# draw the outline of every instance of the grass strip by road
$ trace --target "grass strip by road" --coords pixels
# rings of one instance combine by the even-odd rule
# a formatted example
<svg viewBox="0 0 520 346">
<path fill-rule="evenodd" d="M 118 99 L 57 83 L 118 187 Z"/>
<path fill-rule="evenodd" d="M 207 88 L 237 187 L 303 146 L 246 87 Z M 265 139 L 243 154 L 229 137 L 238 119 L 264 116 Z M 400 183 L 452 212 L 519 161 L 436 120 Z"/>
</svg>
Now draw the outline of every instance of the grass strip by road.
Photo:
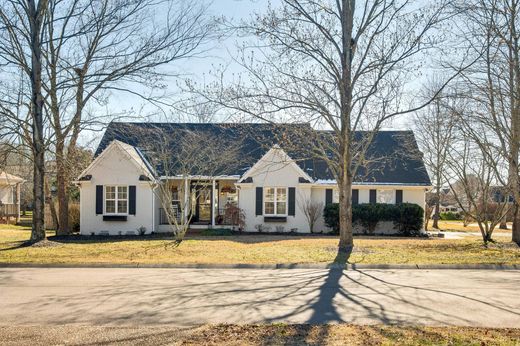
<svg viewBox="0 0 520 346">
<path fill-rule="evenodd" d="M 24 242 L 30 238 L 30 231 L 26 228 L 0 225 L 0 263 L 43 264 L 270 264 L 287 263 L 310 264 L 317 263 L 322 264 L 335 262 L 338 238 L 331 236 L 283 236 L 269 235 L 211 236 L 186 239 L 177 248 L 170 238 L 152 238 L 148 239 L 137 237 L 123 239 L 113 238 L 91 240 L 73 237 L 66 240 L 52 241 L 43 247 L 35 246 L 23 246 Z M 520 247 L 500 237 L 497 243 L 485 248 L 478 237 L 469 237 L 462 239 L 448 239 L 355 237 L 355 250 L 349 260 L 350 264 L 492 264 L 505 265 L 520 264 Z"/>
<path fill-rule="evenodd" d="M 68 325 L 62 326 L 16 326 L 0 327 L 0 345 L 17 345 L 21 344 L 42 345 L 56 344 L 69 345 L 84 345 L 87 339 L 89 344 L 146 345 L 303 345 L 466 345 L 518 345 L 520 341 L 520 329 L 498 329 L 455 327 L 376 326 L 360 326 L 340 324 L 336 325 L 297 325 L 275 324 L 273 325 L 208 325 L 192 328 L 153 327 L 149 326 L 127 327 L 77 326 Z"/>
</svg>

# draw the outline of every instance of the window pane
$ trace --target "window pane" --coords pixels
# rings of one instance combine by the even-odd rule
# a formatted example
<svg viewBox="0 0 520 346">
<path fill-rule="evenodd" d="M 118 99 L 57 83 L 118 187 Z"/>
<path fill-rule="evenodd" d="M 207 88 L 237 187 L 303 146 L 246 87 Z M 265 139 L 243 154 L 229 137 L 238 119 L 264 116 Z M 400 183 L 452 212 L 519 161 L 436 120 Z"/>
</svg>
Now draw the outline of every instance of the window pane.
<svg viewBox="0 0 520 346">
<path fill-rule="evenodd" d="M 377 193 L 377 202 L 380 203 L 391 204 L 395 203 L 394 198 L 394 190 L 378 190 Z"/>
<path fill-rule="evenodd" d="M 277 189 L 277 201 L 280 202 L 285 202 L 287 199 L 287 190 L 284 188 L 281 188 Z"/>
<path fill-rule="evenodd" d="M 176 188 L 172 190 L 172 201 L 177 201 L 181 200 L 179 198 L 179 192 L 177 188 Z"/>
<path fill-rule="evenodd" d="M 265 214 L 272 214 L 270 215 L 274 214 L 274 202 L 265 202 Z"/>
<path fill-rule="evenodd" d="M 113 186 L 107 186 L 105 195 L 106 199 L 115 199 L 115 187 Z"/>
<path fill-rule="evenodd" d="M 278 202 L 277 205 L 277 214 L 284 215 L 282 214 L 286 214 L 286 202 Z"/>
<path fill-rule="evenodd" d="M 120 201 L 122 200 L 118 201 L 118 213 L 127 213 L 127 202 L 126 200 Z"/>
<path fill-rule="evenodd" d="M 127 199 L 127 188 L 125 185 L 124 187 L 120 186 L 119 188 L 118 186 L 118 199 Z"/>
<path fill-rule="evenodd" d="M 115 201 L 113 200 L 108 200 L 106 201 L 106 205 L 105 212 L 108 213 L 114 213 L 116 212 L 115 207 Z"/>
<path fill-rule="evenodd" d="M 274 201 L 274 188 L 266 188 L 265 191 L 265 201 L 269 201 L 270 202 Z"/>
</svg>

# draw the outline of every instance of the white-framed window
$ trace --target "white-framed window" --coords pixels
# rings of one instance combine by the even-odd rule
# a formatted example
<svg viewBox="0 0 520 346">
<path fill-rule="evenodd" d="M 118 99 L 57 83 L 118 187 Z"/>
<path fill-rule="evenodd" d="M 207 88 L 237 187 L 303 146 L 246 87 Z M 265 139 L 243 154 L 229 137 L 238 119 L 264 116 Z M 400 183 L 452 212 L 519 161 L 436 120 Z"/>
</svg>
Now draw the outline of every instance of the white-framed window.
<svg viewBox="0 0 520 346">
<path fill-rule="evenodd" d="M 381 189 L 383 190 L 377 190 L 377 203 L 390 204 L 394 204 L 395 202 L 395 190 L 385 189 Z"/>
<path fill-rule="evenodd" d="M 105 209 L 105 214 L 128 214 L 128 186 L 105 186 L 105 193 L 104 195 L 105 199 L 104 203 Z"/>
<path fill-rule="evenodd" d="M 273 216 L 287 216 L 287 203 L 288 189 L 285 187 L 268 187 L 264 189 L 264 215 Z"/>
</svg>

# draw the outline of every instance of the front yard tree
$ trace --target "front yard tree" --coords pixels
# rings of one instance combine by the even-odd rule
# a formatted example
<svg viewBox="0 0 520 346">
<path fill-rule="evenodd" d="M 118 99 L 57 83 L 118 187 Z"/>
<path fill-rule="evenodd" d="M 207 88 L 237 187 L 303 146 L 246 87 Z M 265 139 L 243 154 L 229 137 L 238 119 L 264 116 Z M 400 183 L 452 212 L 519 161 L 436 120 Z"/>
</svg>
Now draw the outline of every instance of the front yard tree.
<svg viewBox="0 0 520 346">
<path fill-rule="evenodd" d="M 299 196 L 299 207 L 303 212 L 307 221 L 309 228 L 310 233 L 314 233 L 316 223 L 318 222 L 322 215 L 324 204 L 313 200 L 309 197 Z"/>
<path fill-rule="evenodd" d="M 236 130 L 233 140 L 212 131 L 193 131 L 187 123 L 185 127 L 164 123 L 145 125 L 134 124 L 129 123 L 118 130 L 118 135 L 127 138 L 132 138 L 137 142 L 139 138 L 146 138 L 139 145 L 141 151 L 155 171 L 155 179 L 150 181 L 154 192 L 160 202 L 165 218 L 175 237 L 176 243 L 181 243 L 190 226 L 193 216 L 192 202 L 212 187 L 216 178 L 227 172 L 243 166 L 245 158 L 240 155 L 241 139 L 245 135 Z M 214 208 L 214 200 L 210 204 Z"/>
<path fill-rule="evenodd" d="M 448 153 L 451 148 L 453 137 L 453 129 L 456 117 L 452 115 L 450 103 L 455 100 L 454 95 L 450 95 L 443 93 L 428 106 L 416 113 L 413 119 L 414 127 L 417 140 L 423 153 L 423 159 L 433 178 L 434 194 L 433 202 L 434 206 L 433 215 L 433 228 L 439 229 L 440 210 L 442 190 L 445 183 L 444 178 L 444 171 Z M 432 84 L 434 90 L 439 90 L 434 81 Z M 427 94 L 432 92 L 427 89 Z"/>
<path fill-rule="evenodd" d="M 74 177 L 73 167 L 77 153 L 77 141 L 82 130 L 98 127 L 108 121 L 106 113 L 96 116 L 95 107 L 106 107 L 108 98 L 115 93 L 124 93 L 151 103 L 159 102 L 166 86 L 165 79 L 175 77 L 177 73 L 171 64 L 202 54 L 203 47 L 215 33 L 214 25 L 207 15 L 207 6 L 198 1 L 112 0 L 49 0 L 49 9 L 45 20 L 44 69 L 46 81 L 43 85 L 49 124 L 52 132 L 56 164 L 56 180 L 59 222 L 58 234 L 68 234 L 69 188 Z"/>
<path fill-rule="evenodd" d="M 254 38 L 242 46 L 237 61 L 245 70 L 245 78 L 235 78 L 235 83 L 220 79 L 213 85 L 207 85 L 203 92 L 209 100 L 255 118 L 271 122 L 281 121 L 310 122 L 314 127 L 333 129 L 332 139 L 317 135 L 309 140 L 315 145 L 315 156 L 326 161 L 339 186 L 340 222 L 339 251 L 349 251 L 353 246 L 351 190 L 354 177 L 364 161 L 367 148 L 377 132 L 385 122 L 399 115 L 415 111 L 428 104 L 429 100 L 421 104 L 406 96 L 410 84 L 420 73 L 423 61 L 428 61 L 428 55 L 443 39 L 440 29 L 446 19 L 446 1 L 418 2 L 403 0 L 371 0 L 360 2 L 352 0 L 282 0 L 279 6 L 269 7 L 265 13 L 258 14 L 250 21 L 240 24 L 237 29 L 242 35 Z M 354 138 L 357 130 L 367 130 L 362 141 Z M 194 91 L 198 89 L 196 85 L 190 85 Z M 217 78 L 224 73 L 219 71 Z"/>
<path fill-rule="evenodd" d="M 447 155 L 443 174 L 450 187 L 458 205 L 463 211 L 465 217 L 475 221 L 478 225 L 485 245 L 493 241 L 492 236 L 494 230 L 508 213 L 509 208 L 508 199 L 499 200 L 495 199 L 497 184 L 507 180 L 507 174 L 500 176 L 494 167 L 500 166 L 501 157 L 496 152 L 494 156 L 488 152 L 489 148 L 481 147 L 465 126 L 456 130 L 456 140 L 452 140 L 452 146 Z"/>
<path fill-rule="evenodd" d="M 519 34 L 520 26 L 520 0 L 472 0 L 457 2 L 457 9 L 466 14 L 455 28 L 455 32 L 461 39 L 464 51 L 470 46 L 469 52 L 478 59 L 473 68 L 463 73 L 463 88 L 468 91 L 466 97 L 472 110 L 472 115 L 467 119 L 468 129 L 473 129 L 470 136 L 483 148 L 488 148 L 492 154 L 500 155 L 505 160 L 509 178 L 502 186 L 507 187 L 514 198 L 512 213 L 513 217 L 512 240 L 520 245 L 520 168 L 519 164 L 520 146 L 520 40 Z M 504 170 L 504 166 L 494 166 L 497 176 Z"/>
<path fill-rule="evenodd" d="M 31 241 L 36 242 L 45 239 L 44 207 L 45 203 L 44 183 L 45 167 L 44 112 L 44 98 L 42 92 L 42 39 L 44 35 L 43 24 L 48 5 L 48 0 L 5 0 L 0 3 L 0 65 L 3 69 L 3 73 L 17 76 L 22 75 L 22 84 L 30 86 L 26 102 L 23 108 L 18 100 L 5 92 L 1 92 L 0 107 L 0 120 L 4 123 L 13 121 L 19 126 L 13 126 L 21 137 L 25 138 L 25 142 L 32 151 L 33 171 L 33 217 Z M 23 109 L 22 113 L 27 115 L 20 115 L 19 110 Z M 13 95 L 20 95 L 19 90 Z"/>
</svg>

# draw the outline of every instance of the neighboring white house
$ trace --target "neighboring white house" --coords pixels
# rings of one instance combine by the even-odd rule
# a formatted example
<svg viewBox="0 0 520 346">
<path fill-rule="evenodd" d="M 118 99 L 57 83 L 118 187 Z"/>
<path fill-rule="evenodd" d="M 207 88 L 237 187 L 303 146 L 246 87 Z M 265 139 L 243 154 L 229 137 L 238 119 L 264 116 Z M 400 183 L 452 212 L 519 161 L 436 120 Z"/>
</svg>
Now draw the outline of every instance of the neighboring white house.
<svg viewBox="0 0 520 346">
<path fill-rule="evenodd" d="M 12 220 L 19 222 L 20 220 L 20 192 L 21 184 L 25 181 L 21 178 L 4 172 L 0 172 L 0 222 L 6 222 L 8 223 Z"/>
<path fill-rule="evenodd" d="M 292 157 L 269 131 L 275 131 L 275 125 L 259 124 L 167 124 L 111 123 L 102 139 L 94 160 L 77 180 L 80 190 L 81 213 L 80 232 L 85 235 L 102 234 L 113 235 L 126 234 L 137 234 L 139 229 L 148 232 L 171 232 L 170 227 L 166 221 L 158 195 L 154 191 L 154 185 L 167 182 L 171 185 L 172 208 L 179 208 L 177 201 L 188 201 L 189 210 L 179 210 L 179 213 L 192 213 L 192 228 L 229 228 L 234 226 L 226 217 L 226 208 L 239 207 L 245 217 L 245 231 L 298 232 L 309 233 L 309 226 L 302 209 L 307 200 L 323 205 L 339 201 L 337 187 L 329 170 L 322 161 Z M 355 178 L 353 189 L 353 203 L 415 203 L 424 208 L 426 191 L 432 187 L 428 175 L 417 149 L 413 133 L 408 131 L 383 131 L 378 133 L 371 147 L 372 158 L 396 153 L 394 157 L 382 161 L 364 170 L 363 175 Z M 138 129 L 153 126 L 167 133 L 183 131 L 217 131 L 219 136 L 237 136 L 237 128 L 247 128 L 256 134 L 263 133 L 261 138 L 254 135 L 245 135 L 239 146 L 244 147 L 240 164 L 216 175 L 208 176 L 203 172 L 180 176 L 173 174 L 166 175 L 151 163 L 153 153 L 144 149 L 144 143 L 155 140 L 147 137 Z M 329 231 L 321 216 L 315 227 L 315 231 Z M 195 194 L 191 192 L 201 181 L 205 181 L 204 188 Z M 388 225 L 382 224 L 378 232 L 392 231 Z M 177 153 L 173 146 L 171 150 L 172 161 Z"/>
</svg>

